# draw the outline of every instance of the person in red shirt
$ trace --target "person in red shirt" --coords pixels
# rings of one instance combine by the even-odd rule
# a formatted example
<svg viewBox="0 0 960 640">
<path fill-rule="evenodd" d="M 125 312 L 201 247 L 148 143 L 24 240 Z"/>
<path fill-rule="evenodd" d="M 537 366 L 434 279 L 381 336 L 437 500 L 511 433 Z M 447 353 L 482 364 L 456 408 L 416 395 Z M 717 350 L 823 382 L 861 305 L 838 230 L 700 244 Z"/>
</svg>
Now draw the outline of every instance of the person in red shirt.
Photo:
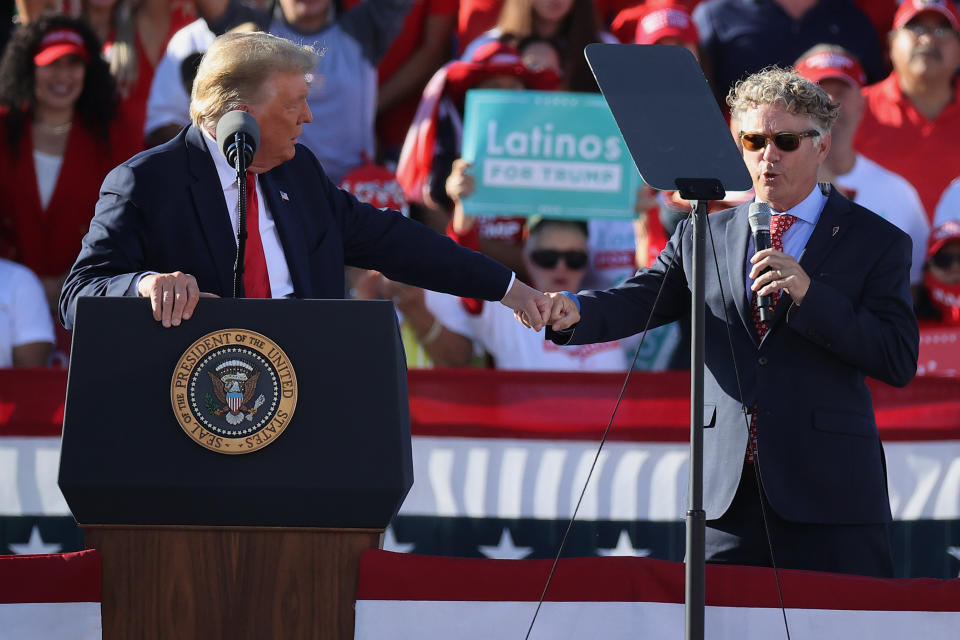
<svg viewBox="0 0 960 640">
<path fill-rule="evenodd" d="M 129 135 L 134 137 L 139 147 L 143 148 L 147 101 L 155 70 L 173 34 L 197 18 L 194 3 L 182 0 L 89 0 L 85 3 L 84 16 L 94 29 L 103 44 L 103 54 L 116 81 L 124 112 L 130 125 Z"/>
<path fill-rule="evenodd" d="M 25 264 L 41 278 L 49 301 L 55 306 L 64 277 L 79 252 L 81 238 L 86 233 L 104 176 L 116 165 L 136 152 L 117 127 L 114 85 L 105 62 L 99 56 L 99 41 L 83 20 L 55 14 L 46 14 L 16 32 L 0 61 L 0 192 L 5 200 L 0 212 L 0 256 Z"/>
<path fill-rule="evenodd" d="M 403 29 L 388 50 L 378 67 L 379 85 L 377 101 L 377 135 L 381 150 L 386 160 L 396 162 L 406 134 L 413 120 L 423 90 L 430 77 L 450 58 L 452 37 L 456 18 L 457 0 L 417 0 L 405 18 Z"/>
<path fill-rule="evenodd" d="M 0 256 L 23 264 L 36 273 L 42 283 L 48 304 L 55 310 L 65 275 L 80 250 L 81 240 L 88 229 L 101 183 L 108 172 L 139 149 L 132 145 L 125 120 L 118 114 L 114 84 L 106 62 L 100 58 L 100 43 L 85 21 L 59 14 L 46 14 L 16 31 L 0 61 L 0 194 L 4 195 L 0 213 Z M 61 353 L 69 351 L 69 335 L 61 329 L 56 339 Z"/>
<path fill-rule="evenodd" d="M 953 0 L 905 0 L 898 9 L 890 37 L 890 55 L 894 70 L 886 79 L 863 90 L 867 106 L 855 142 L 856 149 L 879 164 L 907 178 L 919 193 L 930 221 L 938 199 L 951 180 L 960 174 L 960 155 L 957 151 L 957 142 L 960 138 L 960 103 L 957 99 L 956 73 L 960 62 L 960 15 Z"/>
</svg>

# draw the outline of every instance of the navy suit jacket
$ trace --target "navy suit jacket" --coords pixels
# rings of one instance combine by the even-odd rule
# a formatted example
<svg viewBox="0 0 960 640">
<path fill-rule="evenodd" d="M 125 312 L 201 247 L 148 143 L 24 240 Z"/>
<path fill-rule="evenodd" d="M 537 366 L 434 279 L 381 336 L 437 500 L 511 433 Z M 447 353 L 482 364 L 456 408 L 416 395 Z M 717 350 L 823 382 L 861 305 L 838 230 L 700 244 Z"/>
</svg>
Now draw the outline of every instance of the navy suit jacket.
<svg viewBox="0 0 960 640">
<path fill-rule="evenodd" d="M 166 272 L 182 271 L 196 277 L 200 290 L 223 296 L 232 296 L 236 244 L 217 172 L 200 130 L 191 125 L 168 143 L 141 153 L 114 169 L 104 180 L 96 210 L 76 261 L 65 282 L 60 299 L 60 316 L 67 329 L 73 327 L 75 302 L 81 296 L 126 295 L 137 275 L 145 271 Z M 391 279 L 462 296 L 498 301 L 505 293 L 512 274 L 507 268 L 395 212 L 376 209 L 333 185 L 310 150 L 298 144 L 295 158 L 259 176 L 262 191 L 275 221 L 297 298 L 342 298 L 344 294 L 344 264 L 379 270 Z"/>
<path fill-rule="evenodd" d="M 761 343 L 757 339 L 744 283 L 749 233 L 747 204 L 710 215 L 706 247 L 704 462 L 704 507 L 708 519 L 718 519 L 729 508 L 739 483 L 748 437 L 749 410 L 758 407 L 758 460 L 764 491 L 778 515 L 795 522 L 866 524 L 891 520 L 883 455 L 865 375 L 896 386 L 905 386 L 915 374 L 919 340 L 909 285 L 911 240 L 903 231 L 833 191 L 798 262 L 812 280 L 801 306 L 784 294 L 769 331 Z M 580 344 L 618 339 L 642 331 L 652 311 L 654 327 L 689 314 L 693 240 L 689 220 L 684 220 L 654 264 L 614 290 L 580 292 L 581 319 L 571 332 L 547 334 L 557 343 Z M 662 282 L 663 292 L 655 310 L 652 305 Z"/>
</svg>

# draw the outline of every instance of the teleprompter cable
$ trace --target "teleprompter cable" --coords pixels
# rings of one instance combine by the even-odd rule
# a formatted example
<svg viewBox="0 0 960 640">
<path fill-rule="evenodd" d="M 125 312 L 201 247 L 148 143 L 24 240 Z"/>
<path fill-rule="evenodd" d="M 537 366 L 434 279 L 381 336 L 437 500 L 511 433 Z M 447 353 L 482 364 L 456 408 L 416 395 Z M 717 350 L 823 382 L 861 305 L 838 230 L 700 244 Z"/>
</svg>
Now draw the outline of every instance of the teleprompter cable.
<svg viewBox="0 0 960 640">
<path fill-rule="evenodd" d="M 626 389 L 634 366 L 644 342 L 652 319 L 667 279 L 676 259 L 675 252 L 666 270 L 650 311 L 644 330 L 629 367 L 610 418 L 602 436 L 575 507 L 562 538 L 542 592 L 525 636 L 525 640 L 529 639 L 559 562 L 564 547 L 569 535 L 602 450 L 604 446 Z M 711 244 L 724 313 L 729 347 L 742 411 L 745 418 L 745 428 L 749 431 L 748 413 L 743 398 L 741 379 L 736 359 L 729 318 L 711 225 L 708 220 L 707 228 Z M 762 496 L 759 496 L 764 529 L 776 582 L 780 607 L 783 618 L 787 640 L 791 638 L 782 592 L 782 585 L 775 559 L 766 510 L 763 504 Z M 754 466 L 759 492 L 761 485 L 759 474 L 759 454 Z M 683 243 L 678 242 L 678 253 Z"/>
<path fill-rule="evenodd" d="M 532 631 L 554 575 L 564 547 L 569 535 L 601 453 L 626 390 L 634 366 L 644 342 L 662 292 L 682 243 L 678 241 L 678 251 L 672 256 L 651 308 L 640 340 L 626 374 L 610 418 L 602 436 L 595 455 L 574 509 L 560 543 L 541 595 L 525 636 L 525 640 L 529 640 Z"/>
</svg>

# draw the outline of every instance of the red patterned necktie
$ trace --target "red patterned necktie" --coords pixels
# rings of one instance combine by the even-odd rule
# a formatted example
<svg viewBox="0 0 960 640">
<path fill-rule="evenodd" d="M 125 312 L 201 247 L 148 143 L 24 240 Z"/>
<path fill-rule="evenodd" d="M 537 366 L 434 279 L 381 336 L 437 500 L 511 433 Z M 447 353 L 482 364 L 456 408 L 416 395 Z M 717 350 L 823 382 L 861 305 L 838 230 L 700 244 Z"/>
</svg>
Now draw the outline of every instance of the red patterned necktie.
<svg viewBox="0 0 960 640">
<path fill-rule="evenodd" d="M 771 247 L 783 252 L 782 235 L 790 228 L 797 218 L 788 214 L 772 215 L 771 224 Z M 757 453 L 757 410 L 754 406 L 749 427 L 749 441 L 744 459 L 749 463 L 754 463 Z M 752 312 L 755 328 L 758 338 L 762 340 L 769 329 L 769 323 L 760 320 L 760 312 L 757 302 L 759 297 L 755 292 L 753 297 Z M 779 296 L 777 292 L 772 297 L 774 309 L 776 307 Z"/>
<path fill-rule="evenodd" d="M 248 234 L 245 250 L 244 263 L 244 286 L 245 296 L 249 298 L 272 298 L 264 251 L 259 230 L 259 215 L 258 200 L 256 194 L 256 178 L 254 173 L 247 173 L 246 180 L 246 192 L 247 214 L 246 226 Z"/>
</svg>

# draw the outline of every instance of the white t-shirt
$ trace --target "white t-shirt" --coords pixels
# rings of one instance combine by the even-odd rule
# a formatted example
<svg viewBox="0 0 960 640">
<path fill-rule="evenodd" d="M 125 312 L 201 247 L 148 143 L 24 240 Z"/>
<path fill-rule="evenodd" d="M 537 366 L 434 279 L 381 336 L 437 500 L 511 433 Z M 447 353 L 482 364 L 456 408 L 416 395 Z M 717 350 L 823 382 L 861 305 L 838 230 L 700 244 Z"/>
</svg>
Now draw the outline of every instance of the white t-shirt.
<svg viewBox="0 0 960 640">
<path fill-rule="evenodd" d="M 13 363 L 12 353 L 14 347 L 35 342 L 47 342 L 52 344 L 55 340 L 53 324 L 42 286 L 36 275 L 25 266 L 0 258 L 0 367 L 11 367 Z"/>
<path fill-rule="evenodd" d="M 513 312 L 502 304 L 485 302 L 480 315 L 471 315 L 462 306 L 458 297 L 427 290 L 426 295 L 427 307 L 447 329 L 464 336 L 480 344 L 494 358 L 497 369 L 522 370 L 590 371 L 624 371 L 627 367 L 619 341 L 579 346 L 559 346 L 545 340 L 543 332 L 535 332 L 521 325 L 514 317 Z"/>
<path fill-rule="evenodd" d="M 952 181 L 942 195 L 935 212 L 934 221 L 934 228 L 950 220 L 960 220 L 960 176 Z"/>
<path fill-rule="evenodd" d="M 42 208 L 46 211 L 56 186 L 63 161 L 63 156 L 50 154 L 36 150 L 34 150 L 33 155 L 38 189 L 41 201 Z"/>
<path fill-rule="evenodd" d="M 171 37 L 164 54 L 156 68 L 148 98 L 144 135 L 160 127 L 172 124 L 184 126 L 190 123 L 189 110 L 190 96 L 183 83 L 181 67 L 185 59 L 193 53 L 204 53 L 214 41 L 215 37 L 203 19 L 198 19 L 182 28 Z"/>
<path fill-rule="evenodd" d="M 930 228 L 922 203 L 916 190 L 905 178 L 888 170 L 858 153 L 853 169 L 845 175 L 835 177 L 834 183 L 842 189 L 850 189 L 855 190 L 853 201 L 881 216 L 908 234 L 913 241 L 913 249 L 910 279 L 912 284 L 919 284 L 922 280 L 922 273 Z"/>
</svg>

